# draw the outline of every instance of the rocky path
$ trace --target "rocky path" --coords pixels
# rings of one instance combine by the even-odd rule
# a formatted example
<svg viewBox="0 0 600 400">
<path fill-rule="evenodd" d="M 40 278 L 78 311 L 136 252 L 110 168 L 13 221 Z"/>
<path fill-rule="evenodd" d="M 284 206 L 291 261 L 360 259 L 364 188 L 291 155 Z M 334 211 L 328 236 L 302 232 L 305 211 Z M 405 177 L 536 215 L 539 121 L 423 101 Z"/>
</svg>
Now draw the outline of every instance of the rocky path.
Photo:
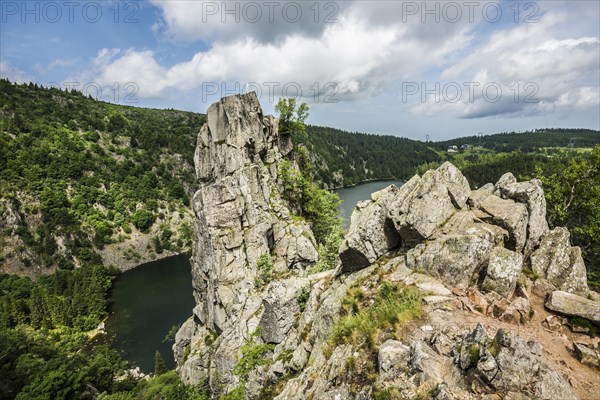
<svg viewBox="0 0 600 400">
<path fill-rule="evenodd" d="M 588 335 L 572 332 L 568 327 L 563 326 L 555 330 L 550 330 L 543 325 L 543 321 L 549 316 L 554 315 L 544 308 L 543 299 L 533 294 L 530 299 L 532 307 L 535 313 L 532 319 L 524 325 L 511 324 L 475 311 L 459 309 L 447 312 L 447 307 L 429 306 L 426 322 L 413 325 L 414 330 L 419 329 L 423 332 L 422 326 L 431 326 L 435 332 L 451 326 L 463 331 L 471 331 L 479 324 L 483 325 L 489 334 L 493 335 L 497 330 L 502 329 L 522 338 L 527 341 L 531 340 L 538 341 L 542 346 L 544 358 L 551 368 L 563 376 L 575 390 L 581 400 L 596 400 L 600 398 L 600 370 L 583 364 L 578 361 L 573 353 L 573 342 L 583 343 L 597 348 L 600 338 L 593 338 Z M 407 336 L 417 336 L 414 332 Z M 460 301 L 459 296 L 454 299 Z"/>
</svg>

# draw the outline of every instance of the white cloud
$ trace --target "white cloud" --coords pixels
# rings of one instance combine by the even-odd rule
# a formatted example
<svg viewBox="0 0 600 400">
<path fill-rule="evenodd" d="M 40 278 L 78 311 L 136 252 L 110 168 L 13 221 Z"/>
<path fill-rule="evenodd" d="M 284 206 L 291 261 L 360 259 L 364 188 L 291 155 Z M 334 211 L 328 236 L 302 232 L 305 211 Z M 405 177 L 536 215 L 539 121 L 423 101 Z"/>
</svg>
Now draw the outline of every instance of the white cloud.
<svg viewBox="0 0 600 400">
<path fill-rule="evenodd" d="M 282 86 L 289 83 L 299 83 L 305 95 L 312 93 L 310 87 L 317 83 L 321 85 L 332 82 L 338 85 L 340 96 L 349 98 L 364 97 L 384 90 L 389 80 L 400 80 L 416 74 L 431 63 L 437 63 L 469 39 L 462 31 L 448 38 L 437 47 L 424 46 L 421 40 L 410 36 L 406 27 L 400 25 L 372 26 L 353 16 L 341 17 L 339 24 L 328 26 L 318 38 L 296 34 L 288 36 L 278 43 L 266 43 L 250 38 L 229 42 L 217 42 L 209 50 L 195 54 L 190 60 L 169 67 L 160 65 L 152 51 L 129 51 L 103 49 L 93 62 L 96 74 L 96 81 L 109 85 L 114 82 L 136 82 L 140 89 L 140 97 L 155 97 L 177 92 L 196 90 L 206 83 L 256 82 L 261 85 L 271 82 L 277 82 Z"/>
<path fill-rule="evenodd" d="M 439 1 L 426 3 L 410 0 L 368 0 L 325 1 L 319 2 L 286 0 L 274 1 L 246 1 L 230 0 L 222 1 L 150 0 L 160 10 L 160 19 L 152 26 L 155 32 L 164 34 L 173 41 L 189 43 L 199 41 L 208 44 L 235 41 L 242 37 L 251 37 L 259 42 L 277 43 L 292 35 L 318 38 L 330 27 L 338 23 L 345 18 L 358 19 L 371 26 L 387 27 L 391 26 L 408 28 L 406 34 L 427 43 L 441 42 L 467 26 L 479 23 L 483 17 L 483 10 L 486 5 L 499 3 L 501 0 L 484 0 L 476 3 L 475 8 L 472 2 L 447 2 Z"/>
<path fill-rule="evenodd" d="M 322 91 L 324 83 L 335 82 L 339 90 L 336 98 L 342 100 L 366 99 L 381 95 L 399 100 L 395 108 L 409 108 L 414 114 L 433 115 L 441 113 L 463 118 L 479 118 L 493 116 L 523 116 L 597 107 L 600 69 L 600 39 L 597 34 L 599 21 L 589 16 L 590 10 L 584 3 L 558 1 L 541 3 L 536 15 L 539 23 L 517 24 L 509 18 L 501 23 L 491 23 L 484 18 L 481 9 L 486 4 L 507 4 L 496 1 L 481 2 L 471 17 L 466 2 L 462 2 L 462 18 L 455 23 L 447 20 L 451 15 L 441 13 L 439 22 L 422 10 L 407 16 L 408 4 L 424 7 L 422 2 L 357 1 L 342 2 L 336 16 L 338 23 L 316 24 L 310 18 L 293 25 L 281 19 L 265 24 L 266 16 L 258 23 L 234 23 L 232 16 L 226 16 L 229 22 L 221 23 L 219 11 L 204 23 L 202 19 L 209 3 L 222 7 L 221 2 L 154 1 L 162 14 L 154 29 L 178 41 L 204 41 L 208 48 L 193 55 L 189 60 L 172 65 L 162 64 L 153 50 L 102 49 L 94 60 L 86 80 L 93 80 L 105 86 L 133 82 L 138 85 L 140 98 L 167 98 L 199 92 L 207 84 L 225 85 L 226 90 L 241 90 L 245 83 L 256 82 L 263 88 L 275 82 L 282 86 L 289 83 L 299 83 L 305 96 L 313 95 L 316 82 Z M 437 103 L 432 95 L 421 103 L 419 94 L 411 105 L 402 105 L 400 92 L 395 94 L 402 82 L 424 83 L 427 88 L 434 87 L 436 79 L 441 85 L 453 81 L 463 88 L 462 97 L 454 103 L 443 97 Z M 490 83 L 501 85 L 502 95 L 496 102 L 486 101 L 483 86 Z M 470 100 L 466 82 L 480 82 Z M 303 12 L 308 12 L 312 2 L 303 3 Z M 522 11 L 521 19 L 528 15 Z M 528 98 L 536 102 L 525 103 Z"/>
<path fill-rule="evenodd" d="M 462 60 L 444 69 L 440 75 L 441 82 L 475 82 L 479 84 L 471 99 L 466 88 L 459 102 L 441 101 L 436 103 L 432 95 L 425 103 L 412 105 L 411 111 L 426 115 L 449 112 L 463 118 L 477 118 L 501 115 L 506 116 L 526 116 L 600 106 L 598 99 L 600 68 L 600 37 L 584 35 L 590 31 L 580 30 L 565 31 L 563 27 L 572 19 L 564 11 L 557 12 L 550 10 L 535 24 L 526 24 L 497 31 Z M 502 96 L 496 102 L 494 90 L 489 97 L 482 90 L 485 84 L 492 85 L 498 84 L 502 90 Z"/>
<path fill-rule="evenodd" d="M 283 0 L 277 1 L 249 1 L 229 0 L 223 1 L 151 0 L 151 3 L 158 7 L 161 13 L 161 18 L 154 26 L 155 32 L 164 32 L 171 40 L 186 43 L 200 41 L 207 43 L 234 40 L 240 37 L 249 35 L 261 42 L 270 42 L 279 40 L 290 34 L 298 33 L 307 36 L 317 37 L 330 25 L 326 21 L 333 22 L 351 2 L 314 2 Z"/>
<path fill-rule="evenodd" d="M 27 83 L 35 80 L 25 72 L 19 69 L 4 61 L 0 61 L 0 77 L 4 78 L 16 83 Z"/>
</svg>

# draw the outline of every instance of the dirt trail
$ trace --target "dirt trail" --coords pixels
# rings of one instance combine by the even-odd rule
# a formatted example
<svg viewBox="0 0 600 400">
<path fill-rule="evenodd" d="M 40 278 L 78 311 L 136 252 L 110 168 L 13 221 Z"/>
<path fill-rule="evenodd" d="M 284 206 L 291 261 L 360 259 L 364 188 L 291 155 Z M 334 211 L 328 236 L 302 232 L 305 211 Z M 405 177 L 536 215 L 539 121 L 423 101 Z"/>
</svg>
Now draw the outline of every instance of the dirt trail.
<svg viewBox="0 0 600 400">
<path fill-rule="evenodd" d="M 456 326 L 463 330 L 467 329 L 471 330 L 478 324 L 484 325 L 489 335 L 494 335 L 498 329 L 503 329 L 511 332 L 526 340 L 535 340 L 540 342 L 544 352 L 544 358 L 550 367 L 562 375 L 573 387 L 581 400 L 600 400 L 600 370 L 581 364 L 572 354 L 572 345 L 573 341 L 585 343 L 597 343 L 598 338 L 591 338 L 590 336 L 571 332 L 567 327 L 560 332 L 548 330 L 542 325 L 542 321 L 549 315 L 554 315 L 545 310 L 542 298 L 532 295 L 530 299 L 535 315 L 526 325 L 516 325 L 504 322 L 490 316 L 486 316 L 475 311 L 465 310 L 444 311 L 434 310 L 428 313 L 427 324 L 437 327 L 452 325 Z"/>
</svg>

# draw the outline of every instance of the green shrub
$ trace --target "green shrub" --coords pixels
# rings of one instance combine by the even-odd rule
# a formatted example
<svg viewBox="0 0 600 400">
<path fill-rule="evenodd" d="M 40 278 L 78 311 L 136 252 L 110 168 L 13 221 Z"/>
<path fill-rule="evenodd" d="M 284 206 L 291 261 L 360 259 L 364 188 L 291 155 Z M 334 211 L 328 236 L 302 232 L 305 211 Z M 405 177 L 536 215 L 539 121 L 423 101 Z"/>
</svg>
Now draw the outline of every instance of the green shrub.
<svg viewBox="0 0 600 400">
<path fill-rule="evenodd" d="M 399 388 L 395 387 L 388 387 L 384 389 L 380 389 L 376 387 L 374 388 L 372 396 L 374 400 L 404 400 L 407 398 L 401 394 Z"/>
<path fill-rule="evenodd" d="M 143 232 L 147 232 L 154 222 L 155 218 L 154 214 L 148 210 L 140 209 L 135 212 L 132 217 L 132 220 L 134 224 L 139 230 Z"/>
<path fill-rule="evenodd" d="M 318 273 L 333 269 L 336 267 L 339 257 L 339 250 L 343 237 L 341 229 L 340 230 L 332 232 L 327 236 L 324 243 L 319 243 L 318 248 L 319 260 L 309 271 L 310 274 Z"/>
<path fill-rule="evenodd" d="M 475 365 L 477 364 L 480 358 L 480 349 L 479 345 L 472 345 L 469 350 L 469 354 L 470 362 Z"/>
<path fill-rule="evenodd" d="M 272 257 L 268 254 L 264 254 L 259 257 L 256 263 L 257 269 L 257 275 L 255 279 L 255 283 L 257 287 L 261 287 L 267 284 L 272 281 L 273 277 L 273 269 L 274 267 Z"/>
<path fill-rule="evenodd" d="M 523 268 L 522 273 L 531 280 L 535 282 L 535 281 L 541 277 L 542 276 L 538 273 L 528 268 Z"/>
<path fill-rule="evenodd" d="M 303 311 L 305 310 L 307 303 L 310 297 L 310 289 L 305 287 L 303 287 L 297 298 L 297 301 L 300 307 L 300 310 Z"/>
<path fill-rule="evenodd" d="M 595 325 L 590 321 L 584 318 L 578 317 L 574 317 L 570 319 L 570 321 L 571 325 L 586 328 L 588 329 L 588 333 L 592 336 L 598 336 L 600 333 L 600 328 Z"/>
<path fill-rule="evenodd" d="M 273 344 L 257 343 L 257 341 L 260 337 L 260 328 L 257 328 L 240 348 L 241 356 L 233 371 L 235 375 L 239 376 L 242 382 L 246 382 L 250 373 L 259 366 L 267 365 L 272 361 L 265 357 L 267 353 L 271 352 L 275 346 Z"/>
<path fill-rule="evenodd" d="M 232 390 L 226 394 L 223 395 L 218 399 L 223 400 L 244 400 L 245 396 L 245 393 L 244 386 L 240 385 Z"/>
<path fill-rule="evenodd" d="M 304 122 L 308 114 L 308 107 L 304 104 L 297 104 L 295 99 L 281 99 L 276 107 L 280 120 L 279 127 L 282 134 L 290 134 L 295 142 L 293 155 L 299 168 L 293 168 L 289 159 L 282 160 L 279 165 L 279 177 L 283 190 L 282 196 L 288 203 L 293 213 L 305 219 L 310 225 L 318 245 L 319 262 L 308 272 L 312 273 L 321 272 L 335 267 L 337 263 L 339 245 L 343 236 L 342 223 L 338 208 L 342 202 L 337 194 L 321 188 L 314 182 L 316 171 L 310 160 L 307 148 L 302 144 L 307 142 L 306 129 Z"/>
<path fill-rule="evenodd" d="M 174 325 L 172 325 L 168 332 L 163 339 L 163 341 L 161 342 L 165 343 L 171 341 L 175 341 L 175 338 L 178 331 L 180 327 L 180 325 L 176 324 Z"/>
</svg>

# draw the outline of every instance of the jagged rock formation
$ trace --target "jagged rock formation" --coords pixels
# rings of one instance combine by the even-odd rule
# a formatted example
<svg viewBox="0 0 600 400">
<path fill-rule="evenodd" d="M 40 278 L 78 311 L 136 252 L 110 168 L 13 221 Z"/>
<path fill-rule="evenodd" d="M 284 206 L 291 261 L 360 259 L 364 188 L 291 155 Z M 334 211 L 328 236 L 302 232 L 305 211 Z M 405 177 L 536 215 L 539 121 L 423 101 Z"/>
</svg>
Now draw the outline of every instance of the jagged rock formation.
<svg viewBox="0 0 600 400">
<path fill-rule="evenodd" d="M 580 247 L 570 247 L 570 234 L 566 228 L 556 228 L 541 238 L 541 242 L 538 249 L 531 256 L 531 269 L 545 278 L 553 285 L 560 289 L 577 294 L 586 295 L 588 291 L 585 265 L 582 257 Z"/>
<path fill-rule="evenodd" d="M 195 157 L 196 173 L 201 185 L 193 200 L 193 208 L 196 215 L 196 242 L 192 262 L 194 293 L 197 305 L 192 318 L 186 322 L 178 334 L 175 353 L 183 379 L 188 382 L 197 382 L 207 378 L 220 380 L 219 384 L 233 385 L 238 381 L 232 371 L 236 362 L 236 353 L 244 341 L 261 324 L 265 341 L 281 341 L 296 309 L 286 310 L 290 303 L 297 305 L 295 298 L 305 283 L 292 277 L 302 275 L 305 268 L 317 262 L 316 244 L 311 231 L 304 222 L 293 220 L 277 189 L 278 162 L 292 150 L 290 138 L 278 135 L 278 122 L 275 118 L 263 115 L 256 94 L 250 94 L 225 98 L 208 108 L 207 121 L 199 134 Z M 265 289 L 264 299 L 256 283 L 258 275 L 257 261 L 263 253 L 274 256 L 274 275 L 291 275 L 287 282 L 275 282 Z M 189 357 L 183 355 L 189 345 Z M 218 337 L 214 343 L 206 338 Z"/>
<path fill-rule="evenodd" d="M 406 258 L 408 267 L 415 270 L 422 270 L 438 278 L 451 287 L 466 288 L 485 275 L 484 287 L 487 291 L 498 289 L 504 297 L 509 298 L 514 290 L 514 284 L 523 267 L 523 260 L 527 260 L 527 266 L 546 280 L 556 288 L 584 296 L 588 293 L 586 273 L 579 247 L 571 247 L 569 233 L 564 227 L 549 231 L 545 217 L 546 203 L 539 180 L 518 183 L 511 173 L 503 175 L 496 185 L 489 184 L 472 193 L 464 177 L 451 163 L 446 163 L 436 170 L 429 171 L 421 178 L 415 176 L 397 191 L 393 204 L 383 195 L 379 207 L 391 210 L 385 218 L 371 218 L 356 227 L 351 226 L 342 248 L 342 253 L 351 251 L 358 257 L 373 258 L 360 247 L 364 242 L 361 238 L 381 225 L 394 224 L 407 253 Z M 378 200 L 360 206 L 365 209 L 376 208 Z M 395 247 L 390 246 L 386 248 L 379 248 L 377 254 L 381 256 Z M 350 266 L 342 265 L 342 271 L 352 270 L 354 266 L 350 260 Z M 498 287 L 498 278 L 502 281 Z M 341 257 L 343 265 L 345 258 Z"/>
<path fill-rule="evenodd" d="M 519 182 L 509 173 L 498 182 L 472 192 L 463 174 L 450 163 L 411 179 L 400 188 L 392 186 L 371 195 L 371 200 L 358 204 L 341 248 L 338 269 L 310 275 L 307 268 L 318 260 L 315 241 L 307 224 L 292 217 L 277 182 L 279 162 L 291 153 L 289 138 L 279 136 L 276 118 L 263 116 L 255 94 L 228 97 L 209 107 L 208 122 L 200 132 L 196 154 L 196 169 L 201 188 L 194 197 L 197 241 L 193 257 L 194 293 L 197 305 L 193 315 L 178 332 L 174 350 L 180 376 L 187 383 L 209 382 L 215 398 L 231 390 L 241 390 L 245 399 L 367 399 L 396 392 L 399 399 L 421 396 L 438 399 L 577 399 L 579 394 L 600 391 L 584 377 L 572 388 L 561 365 L 546 359 L 546 338 L 520 338 L 510 332 L 511 327 L 537 325 L 536 314 L 547 313 L 535 296 L 551 293 L 546 306 L 555 312 L 587 318 L 597 323 L 598 300 L 588 289 L 579 249 L 570 246 L 568 233 L 560 229 L 549 231 L 545 216 L 545 201 L 539 181 Z M 407 326 L 376 327 L 370 344 L 332 340 L 332 334 L 351 293 L 373 305 L 379 300 L 371 295 L 387 285 L 414 286 L 422 295 L 423 318 Z M 259 257 L 269 253 L 274 261 L 274 281 L 261 283 Z M 580 359 L 590 360 L 598 344 L 578 338 L 573 346 Z M 540 278 L 534 283 L 522 273 L 525 267 Z M 250 361 L 247 350 L 250 346 L 258 356 Z"/>
</svg>

